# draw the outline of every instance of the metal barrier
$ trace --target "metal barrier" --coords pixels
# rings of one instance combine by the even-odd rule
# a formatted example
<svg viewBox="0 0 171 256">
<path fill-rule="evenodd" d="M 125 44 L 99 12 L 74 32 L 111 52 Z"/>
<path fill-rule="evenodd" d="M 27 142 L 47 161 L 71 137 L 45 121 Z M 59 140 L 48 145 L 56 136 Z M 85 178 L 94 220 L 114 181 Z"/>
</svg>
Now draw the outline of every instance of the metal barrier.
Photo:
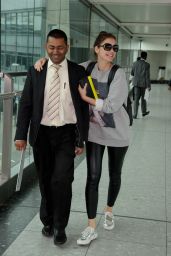
<svg viewBox="0 0 171 256">
<path fill-rule="evenodd" d="M 2 135 L 2 153 L 1 172 L 1 182 L 10 179 L 11 175 L 11 157 L 12 137 L 12 124 L 13 112 L 13 108 L 14 100 L 13 102 L 14 97 L 21 94 L 21 91 L 14 90 L 14 83 L 13 78 L 15 77 L 26 76 L 27 72 L 11 72 L 6 74 L 6 73 L 1 72 L 0 74 L 0 78 L 4 80 L 4 88 L 3 93 L 0 94 L 0 99 L 2 107 L 3 115 L 2 134 L 1 133 L 0 135 Z"/>
</svg>

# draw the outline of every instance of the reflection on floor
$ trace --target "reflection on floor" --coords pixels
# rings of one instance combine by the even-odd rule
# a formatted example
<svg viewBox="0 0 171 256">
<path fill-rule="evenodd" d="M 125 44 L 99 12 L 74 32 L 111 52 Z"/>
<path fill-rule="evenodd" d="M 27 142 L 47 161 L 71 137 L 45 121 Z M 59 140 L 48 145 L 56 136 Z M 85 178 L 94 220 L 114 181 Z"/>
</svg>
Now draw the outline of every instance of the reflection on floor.
<svg viewBox="0 0 171 256">
<path fill-rule="evenodd" d="M 81 247 L 76 245 L 76 240 L 87 223 L 84 194 L 84 189 L 86 181 L 86 160 L 82 161 L 75 171 L 75 179 L 73 185 L 73 194 L 72 209 L 69 224 L 67 228 L 68 241 L 65 245 L 58 247 L 53 244 L 53 240 L 42 237 L 41 232 L 42 225 L 39 220 L 38 211 L 40 196 L 36 185 L 30 188 L 29 192 L 22 196 L 25 199 L 18 200 L 17 204 L 10 202 L 9 209 L 0 215 L 0 231 L 2 239 L 1 248 L 1 254 L 4 250 L 3 256 L 13 256 L 18 255 L 31 256 L 75 256 L 94 256 L 98 254 L 100 256 L 128 256 L 167 256 L 171 255 L 171 174 L 170 170 L 171 162 L 171 94 L 166 85 L 158 84 L 154 84 L 149 98 L 148 107 L 150 111 L 150 115 L 143 118 L 136 119 L 131 130 L 131 141 L 124 165 L 122 177 L 122 185 L 120 193 L 114 209 L 116 226 L 114 230 L 110 232 L 103 230 L 103 211 L 106 201 L 108 177 L 107 164 L 107 154 L 104 155 L 103 171 L 101 179 L 99 194 L 99 201 L 97 219 L 97 231 L 99 235 L 98 239 L 89 246 Z M 14 241 L 9 235 L 15 233 L 17 239 Z M 26 226 L 28 220 L 27 213 L 31 222 Z M 24 219 L 27 219 L 24 225 L 23 223 Z M 6 245 L 7 240 L 11 241 Z M 7 232 L 9 227 L 10 233 Z M 13 241 L 9 248 L 8 246 Z"/>
</svg>

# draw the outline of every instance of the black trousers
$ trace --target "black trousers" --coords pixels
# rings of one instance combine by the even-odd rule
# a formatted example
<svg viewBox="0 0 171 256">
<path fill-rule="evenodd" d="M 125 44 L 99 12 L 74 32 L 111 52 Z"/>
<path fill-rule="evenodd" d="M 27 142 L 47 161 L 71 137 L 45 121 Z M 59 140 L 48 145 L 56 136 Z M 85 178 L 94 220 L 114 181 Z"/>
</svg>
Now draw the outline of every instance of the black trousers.
<svg viewBox="0 0 171 256">
<path fill-rule="evenodd" d="M 145 97 L 145 94 L 146 88 L 143 88 L 135 86 L 134 89 L 134 116 L 137 117 L 139 104 L 139 100 L 141 99 L 141 108 L 142 114 L 145 114 L 147 110 L 147 105 L 146 101 L 144 97 Z"/>
<path fill-rule="evenodd" d="M 54 127 L 50 127 L 41 125 L 38 134 L 37 140 L 35 146 L 33 147 L 34 159 L 38 174 L 40 190 L 41 194 L 40 217 L 41 220 L 44 225 L 53 225 L 57 229 L 64 229 L 67 225 L 70 213 L 71 200 L 72 196 L 72 183 L 74 179 L 74 168 L 75 146 L 75 125 L 70 124 L 58 128 Z"/>
<path fill-rule="evenodd" d="M 102 161 L 105 148 L 105 146 L 90 142 L 89 141 L 86 145 L 87 159 L 87 168 L 88 172 L 87 177 L 86 192 L 85 190 L 86 196 L 86 203 L 88 218 L 93 220 L 96 216 L 98 201 L 98 192 L 99 182 L 101 177 L 102 167 Z M 121 171 L 125 155 L 127 151 L 128 147 L 111 147 L 107 146 L 108 152 L 108 159 L 109 179 L 108 196 L 107 200 L 107 204 L 110 208 L 111 207 L 113 206 L 117 198 L 120 189 L 121 183 Z"/>
</svg>

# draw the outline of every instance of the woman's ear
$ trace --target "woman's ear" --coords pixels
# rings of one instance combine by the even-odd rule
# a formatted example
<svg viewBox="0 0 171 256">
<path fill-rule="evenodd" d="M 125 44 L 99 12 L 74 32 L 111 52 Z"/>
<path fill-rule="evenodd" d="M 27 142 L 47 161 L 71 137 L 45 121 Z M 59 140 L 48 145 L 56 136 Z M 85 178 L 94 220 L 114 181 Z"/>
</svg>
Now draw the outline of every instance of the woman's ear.
<svg viewBox="0 0 171 256">
<path fill-rule="evenodd" d="M 99 52 L 99 48 L 100 47 L 96 46 L 94 48 L 95 53 L 98 54 Z"/>
</svg>

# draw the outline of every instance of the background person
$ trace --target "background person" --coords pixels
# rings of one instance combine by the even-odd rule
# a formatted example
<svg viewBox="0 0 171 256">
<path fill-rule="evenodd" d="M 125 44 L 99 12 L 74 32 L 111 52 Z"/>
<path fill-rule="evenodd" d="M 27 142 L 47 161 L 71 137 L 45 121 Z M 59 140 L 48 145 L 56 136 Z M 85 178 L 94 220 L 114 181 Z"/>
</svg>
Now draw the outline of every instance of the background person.
<svg viewBox="0 0 171 256">
<path fill-rule="evenodd" d="M 134 116 L 132 116 L 136 119 L 138 114 L 139 102 L 140 98 L 141 100 L 141 106 L 142 116 L 145 116 L 149 114 L 150 112 L 151 111 L 147 111 L 147 104 L 145 98 L 145 93 L 146 89 L 151 90 L 150 75 L 150 64 L 146 62 L 147 56 L 147 52 L 143 52 L 145 51 L 141 52 L 141 59 L 133 63 L 133 66 L 131 72 L 132 77 L 133 75 L 132 82 L 132 83 L 134 87 Z"/>
<path fill-rule="evenodd" d="M 171 78 L 168 82 L 168 90 L 171 90 Z"/>
</svg>

